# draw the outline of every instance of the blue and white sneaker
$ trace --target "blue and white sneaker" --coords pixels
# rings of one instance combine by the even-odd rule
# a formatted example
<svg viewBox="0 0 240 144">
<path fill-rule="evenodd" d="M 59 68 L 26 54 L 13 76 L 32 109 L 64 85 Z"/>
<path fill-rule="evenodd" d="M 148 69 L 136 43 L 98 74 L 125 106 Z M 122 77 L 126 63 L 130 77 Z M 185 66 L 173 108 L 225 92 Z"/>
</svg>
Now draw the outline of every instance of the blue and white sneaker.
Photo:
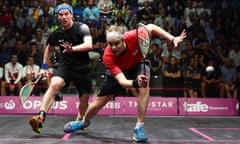
<svg viewBox="0 0 240 144">
<path fill-rule="evenodd" d="M 69 123 L 65 124 L 64 128 L 64 132 L 67 133 L 75 132 L 75 131 L 86 128 L 90 125 L 90 123 L 92 122 L 88 121 L 84 123 L 82 122 L 84 121 L 70 121 L 72 122 L 67 122 Z"/>
<path fill-rule="evenodd" d="M 137 128 L 136 127 L 133 133 L 133 140 L 137 142 L 145 142 L 149 139 L 148 138 L 145 134 L 144 129 L 141 127 Z"/>
</svg>

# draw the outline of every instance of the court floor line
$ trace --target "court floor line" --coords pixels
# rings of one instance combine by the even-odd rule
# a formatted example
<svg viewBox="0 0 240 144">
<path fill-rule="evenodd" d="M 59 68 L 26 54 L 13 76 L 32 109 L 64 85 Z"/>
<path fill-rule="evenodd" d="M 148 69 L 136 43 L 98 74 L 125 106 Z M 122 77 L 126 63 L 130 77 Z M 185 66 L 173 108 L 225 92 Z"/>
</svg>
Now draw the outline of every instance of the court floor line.
<svg viewBox="0 0 240 144">
<path fill-rule="evenodd" d="M 62 138 L 62 140 L 68 140 L 72 133 L 66 133 Z"/>
<path fill-rule="evenodd" d="M 240 140 L 217 140 L 211 141 L 204 139 L 192 139 L 194 140 L 186 139 L 155 139 L 149 138 L 148 142 L 174 142 L 182 143 L 186 142 L 195 143 L 217 143 L 236 143 L 240 143 Z M 121 138 L 76 138 L 66 139 L 69 141 L 73 141 L 90 142 L 98 141 L 113 142 L 132 142 L 132 139 L 129 137 L 123 137 Z M 67 141 L 65 140 L 54 138 L 47 138 L 33 139 L 29 138 L 24 139 L 24 138 L 19 139 L 15 138 L 5 138 L 7 139 L 0 138 L 0 142 L 9 141 L 20 141 L 18 142 L 25 141 L 43 141 L 41 142 L 48 141 L 46 142 L 55 141 Z"/>
<path fill-rule="evenodd" d="M 174 138 L 174 134 L 170 137 L 166 137 L 163 135 L 159 135 L 155 133 L 153 135 L 149 135 L 149 142 L 156 143 L 187 144 L 185 143 L 198 144 L 219 144 L 234 143 L 232 144 L 240 143 L 240 139 L 238 133 L 240 132 L 239 121 L 235 121 L 240 118 L 232 120 L 227 121 L 216 119 L 216 121 L 211 120 L 212 118 L 208 121 L 201 117 L 201 120 L 195 121 L 193 122 L 194 118 L 185 119 L 178 122 L 184 125 L 180 127 L 177 125 L 173 125 L 173 127 L 170 127 L 173 132 L 175 129 L 179 130 L 183 130 L 183 133 L 179 135 L 179 132 Z M 131 136 L 128 136 L 121 132 L 122 137 L 108 135 L 104 137 L 104 135 L 98 135 L 97 133 L 89 131 L 89 134 L 83 135 L 81 133 L 77 134 L 73 133 L 63 133 L 61 128 L 61 132 L 57 131 L 53 134 L 49 132 L 51 131 L 55 132 L 55 130 L 49 128 L 49 131 L 46 129 L 47 134 L 44 133 L 39 135 L 31 135 L 32 130 L 30 129 L 23 130 L 30 133 L 27 135 L 16 132 L 16 136 L 5 132 L 0 135 L 0 143 L 11 143 L 13 140 L 13 143 L 35 143 L 33 142 L 40 143 L 44 142 L 55 143 L 61 142 L 64 143 L 91 143 L 100 142 L 104 143 L 104 141 L 112 143 L 122 142 L 123 143 L 127 143 L 132 142 Z M 123 120 L 130 125 L 136 119 L 129 119 L 127 118 Z M 52 117 L 55 120 L 60 120 L 57 122 L 68 121 L 68 119 L 61 119 L 58 117 Z M 163 118 L 161 122 L 167 122 L 166 128 L 169 128 L 168 124 L 173 124 L 167 120 Z M 3 122 L 12 120 L 12 117 L 7 116 L 6 119 L 1 119 Z M 232 131 L 231 134 L 220 136 L 225 133 L 221 131 Z M 98 121 L 105 120 L 102 122 L 106 122 L 105 118 L 100 117 Z M 113 125 L 119 119 L 111 119 L 110 122 L 114 121 Z M 8 124 L 5 128 L 3 124 L 2 129 L 8 130 Z M 51 122 L 45 124 L 51 126 Z M 213 124 L 210 128 L 208 124 Z M 25 117 L 21 120 L 25 121 Z M 152 119 L 154 123 L 156 119 Z M 174 119 L 174 123 L 178 119 Z M 157 128 L 155 132 L 159 132 Z M 189 132 L 193 137 L 189 136 Z M 217 127 L 221 124 L 220 128 Z M 219 131 L 216 134 L 215 131 Z M 119 125 L 115 125 L 117 126 L 113 128 L 115 128 Z M 54 121 L 54 125 L 56 122 Z"/>
<path fill-rule="evenodd" d="M 176 141 L 183 142 L 228 142 L 232 143 L 239 142 L 240 140 L 217 140 L 211 137 L 204 133 L 199 131 L 198 129 L 207 130 L 240 130 L 240 128 L 189 128 L 189 130 L 205 138 L 207 140 L 197 140 L 197 139 L 195 140 L 181 139 L 182 140 L 178 139 L 175 140 L 171 139 L 172 140 L 164 139 L 166 140 L 162 139 L 151 139 L 148 141 L 157 142 L 172 142 Z M 80 139 L 72 138 L 70 139 L 70 137 L 72 133 L 66 133 L 62 138 L 62 140 L 67 141 L 65 140 L 72 140 L 89 141 L 99 140 L 114 141 L 119 140 L 119 138 L 78 138 Z M 125 139 L 129 139 L 127 138 L 122 138 L 121 140 Z"/>
<path fill-rule="evenodd" d="M 155 139 L 149 138 L 148 142 L 167 142 L 182 143 L 186 142 L 191 143 L 227 143 L 225 142 L 230 143 L 232 143 L 237 144 L 235 143 L 240 143 L 240 140 L 219 140 L 211 141 L 204 139 L 192 139 L 194 140 L 186 139 Z M 132 142 L 132 139 L 128 137 L 124 137 L 126 138 L 76 138 L 78 139 L 74 138 L 69 139 L 69 141 L 74 141 L 89 142 L 100 141 L 117 142 Z"/>
<path fill-rule="evenodd" d="M 198 129 L 201 130 L 199 129 L 204 130 L 225 130 L 236 131 L 240 131 L 240 128 L 196 128 L 194 129 Z"/>
<path fill-rule="evenodd" d="M 216 141 L 216 140 L 205 134 L 199 131 L 195 128 L 190 128 L 188 129 L 195 133 L 205 138 L 210 141 Z"/>
<path fill-rule="evenodd" d="M 180 139 L 172 140 L 174 139 L 151 139 L 151 138 L 147 141 L 150 142 L 167 142 L 182 143 L 188 142 L 189 143 L 217 143 L 215 142 L 220 143 L 233 143 L 235 144 L 240 142 L 240 140 L 218 140 L 214 141 L 204 140 L 199 140 L 201 139 L 197 140 L 198 139 L 194 140 Z M 98 141 L 102 140 L 100 141 L 116 142 L 131 142 L 133 141 L 129 138 L 130 139 L 119 139 L 121 138 L 115 139 L 116 138 L 112 139 L 108 139 L 104 138 L 106 139 L 70 139 L 73 141 L 89 142 L 92 141 Z"/>
</svg>

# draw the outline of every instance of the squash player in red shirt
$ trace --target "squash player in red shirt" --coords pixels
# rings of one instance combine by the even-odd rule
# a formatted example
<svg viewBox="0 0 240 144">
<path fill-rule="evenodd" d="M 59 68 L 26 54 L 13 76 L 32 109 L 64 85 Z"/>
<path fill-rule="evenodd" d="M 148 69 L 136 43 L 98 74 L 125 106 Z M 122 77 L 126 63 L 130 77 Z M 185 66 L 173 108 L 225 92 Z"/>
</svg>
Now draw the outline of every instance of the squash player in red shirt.
<svg viewBox="0 0 240 144">
<path fill-rule="evenodd" d="M 82 121 L 73 121 L 69 122 L 64 126 L 64 130 L 66 133 L 71 132 L 88 127 L 90 125 L 90 121 L 105 104 L 110 100 L 112 96 L 121 95 L 125 94 L 125 88 L 134 88 L 138 90 L 138 113 L 136 125 L 133 134 L 133 140 L 140 142 L 144 142 L 148 140 L 148 138 L 144 131 L 144 122 L 147 108 L 149 100 L 149 85 L 150 69 L 146 64 L 146 75 L 142 75 L 143 67 L 143 57 L 138 44 L 137 39 L 137 35 L 136 30 L 132 30 L 125 32 L 122 28 L 118 26 L 112 25 L 107 29 L 106 33 L 106 37 L 108 45 L 105 49 L 103 56 L 103 61 L 107 69 L 106 76 L 99 93 L 95 100 L 89 106 Z M 168 40 L 173 42 L 174 46 L 178 46 L 179 43 L 183 41 L 186 36 L 186 32 L 184 31 L 178 36 L 176 37 L 167 32 L 163 29 L 153 24 L 147 24 L 146 27 L 151 35 L 155 35 L 157 36 L 166 38 Z"/>
</svg>

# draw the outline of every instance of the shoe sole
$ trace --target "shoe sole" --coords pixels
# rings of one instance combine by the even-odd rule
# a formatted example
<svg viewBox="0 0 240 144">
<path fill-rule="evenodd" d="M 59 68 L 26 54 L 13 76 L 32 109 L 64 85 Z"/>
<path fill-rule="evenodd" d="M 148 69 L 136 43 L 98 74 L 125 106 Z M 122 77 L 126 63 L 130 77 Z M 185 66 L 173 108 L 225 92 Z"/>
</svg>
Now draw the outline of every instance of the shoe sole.
<svg viewBox="0 0 240 144">
<path fill-rule="evenodd" d="M 38 127 L 38 121 L 35 119 L 30 119 L 29 122 L 30 126 L 31 126 L 33 131 L 37 133 L 40 133 L 41 132 L 41 128 Z"/>
<path fill-rule="evenodd" d="M 134 137 L 132 137 L 132 140 L 136 142 L 145 142 L 149 139 L 142 140 L 139 140 Z"/>
<path fill-rule="evenodd" d="M 81 129 L 74 132 L 72 133 L 84 134 L 88 133 L 88 129 L 84 128 L 86 129 Z"/>
<path fill-rule="evenodd" d="M 78 129 L 82 131 L 87 131 L 87 128 L 81 128 L 83 129 Z"/>
</svg>

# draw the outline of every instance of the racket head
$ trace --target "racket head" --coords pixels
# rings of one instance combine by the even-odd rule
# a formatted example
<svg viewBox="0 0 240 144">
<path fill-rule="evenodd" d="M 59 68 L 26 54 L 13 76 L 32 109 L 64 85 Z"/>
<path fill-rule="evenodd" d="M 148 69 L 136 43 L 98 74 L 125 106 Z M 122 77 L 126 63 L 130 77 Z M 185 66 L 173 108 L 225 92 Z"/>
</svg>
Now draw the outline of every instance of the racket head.
<svg viewBox="0 0 240 144">
<path fill-rule="evenodd" d="M 19 93 L 19 96 L 21 104 L 24 104 L 25 102 L 31 94 L 35 86 L 35 84 L 33 83 L 28 83 L 24 85 L 21 89 Z"/>
<path fill-rule="evenodd" d="M 25 102 L 31 95 L 34 89 L 36 84 L 37 84 L 41 81 L 43 77 L 42 75 L 38 75 L 35 81 L 33 82 L 28 83 L 26 84 L 21 88 L 19 93 L 20 103 L 23 105 Z"/>
<path fill-rule="evenodd" d="M 151 42 L 151 39 L 150 34 L 148 30 L 144 24 L 140 23 L 138 23 L 137 26 L 136 31 L 137 29 L 137 38 L 138 44 L 140 48 L 141 52 L 144 58 L 147 54 L 148 54 Z"/>
</svg>

